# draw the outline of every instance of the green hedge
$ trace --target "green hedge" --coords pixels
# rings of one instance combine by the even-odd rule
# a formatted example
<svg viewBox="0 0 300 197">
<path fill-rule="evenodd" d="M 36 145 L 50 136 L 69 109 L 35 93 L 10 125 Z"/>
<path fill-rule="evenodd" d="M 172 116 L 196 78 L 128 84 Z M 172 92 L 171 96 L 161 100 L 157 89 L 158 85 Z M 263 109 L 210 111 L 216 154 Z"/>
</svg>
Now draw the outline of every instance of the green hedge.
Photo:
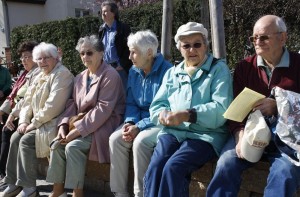
<svg viewBox="0 0 300 197">
<path fill-rule="evenodd" d="M 298 51 L 300 47 L 300 16 L 297 11 L 300 10 L 300 1 L 294 0 L 274 0 L 264 1 L 254 0 L 250 1 L 238 0 L 223 0 L 224 12 L 224 18 L 227 60 L 230 67 L 234 67 L 235 63 L 242 59 L 244 55 L 245 44 L 249 44 L 247 39 L 252 33 L 252 28 L 256 20 L 261 16 L 267 14 L 274 14 L 283 17 L 287 23 L 289 35 L 289 39 L 287 46 L 290 50 L 294 50 Z M 16 49 L 23 40 L 33 39 L 40 42 L 42 41 L 49 42 L 61 47 L 63 50 L 63 63 L 75 74 L 84 69 L 81 62 L 78 54 L 75 48 L 78 39 L 82 36 L 89 34 L 97 33 L 99 25 L 103 22 L 97 17 L 84 17 L 79 19 L 71 18 L 61 21 L 46 22 L 41 24 L 14 28 L 11 34 L 11 47 L 13 54 L 13 59 L 18 60 L 16 53 Z M 122 10 L 120 16 L 121 20 L 130 25 L 133 32 L 145 29 L 150 29 L 157 34 L 159 40 L 161 40 L 162 8 L 162 1 L 157 3 L 146 4 L 139 6 Z M 195 21 L 200 22 L 201 10 L 200 0 L 174 0 L 173 30 L 173 36 L 179 26 L 189 21 Z M 172 61 L 181 59 L 180 55 L 173 41 L 172 46 Z"/>
</svg>

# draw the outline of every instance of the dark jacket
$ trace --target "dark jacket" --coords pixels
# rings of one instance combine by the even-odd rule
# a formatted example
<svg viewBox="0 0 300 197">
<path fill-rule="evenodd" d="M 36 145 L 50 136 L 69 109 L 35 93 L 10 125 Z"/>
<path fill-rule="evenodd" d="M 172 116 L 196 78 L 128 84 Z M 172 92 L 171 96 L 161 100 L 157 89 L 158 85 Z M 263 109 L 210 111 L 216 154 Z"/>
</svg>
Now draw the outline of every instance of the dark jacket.
<svg viewBox="0 0 300 197">
<path fill-rule="evenodd" d="M 299 68 L 300 60 L 300 54 L 291 52 L 289 52 L 290 58 L 290 63 L 289 67 L 281 67 L 275 68 L 269 81 L 266 73 L 262 67 L 257 67 L 257 55 L 252 56 L 247 58 L 243 60 L 236 66 L 233 79 L 234 83 L 233 87 L 234 91 L 234 97 L 236 97 L 245 87 L 249 88 L 266 96 L 266 97 L 270 96 L 272 88 L 276 86 L 280 87 L 286 90 L 289 90 L 295 92 L 300 93 L 300 82 L 299 78 L 300 74 L 300 66 Z M 247 118 L 241 123 L 233 121 L 229 121 L 230 132 L 235 132 L 240 130 L 245 127 L 245 123 Z"/>
<path fill-rule="evenodd" d="M 115 21 L 117 22 L 117 32 L 115 38 L 115 43 L 117 50 L 117 52 L 121 66 L 125 69 L 127 73 L 132 65 L 131 59 L 130 61 L 129 59 L 129 49 L 127 45 L 127 38 L 131 32 L 131 31 L 130 27 L 126 24 L 119 21 Z M 98 32 L 100 40 L 103 40 L 104 34 L 106 30 L 105 27 L 105 23 L 101 25 Z"/>
</svg>

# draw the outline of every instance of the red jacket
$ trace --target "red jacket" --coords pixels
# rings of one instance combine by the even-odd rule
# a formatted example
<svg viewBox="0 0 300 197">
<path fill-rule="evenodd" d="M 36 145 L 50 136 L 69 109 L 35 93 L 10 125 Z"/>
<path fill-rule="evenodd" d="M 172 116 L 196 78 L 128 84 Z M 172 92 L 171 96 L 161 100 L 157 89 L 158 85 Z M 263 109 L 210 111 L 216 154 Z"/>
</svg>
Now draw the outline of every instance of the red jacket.
<svg viewBox="0 0 300 197">
<path fill-rule="evenodd" d="M 273 70 L 272 76 L 269 81 L 266 73 L 262 67 L 257 67 L 257 55 L 247 58 L 238 63 L 234 71 L 233 84 L 234 98 L 246 87 L 247 87 L 264 95 L 267 97 L 270 96 L 273 87 L 278 86 L 286 90 L 290 90 L 295 92 L 300 93 L 300 54 L 292 52 L 289 52 L 290 58 L 290 63 L 289 67 L 278 67 Z M 241 123 L 233 121 L 229 121 L 229 128 L 231 132 L 235 132 L 240 130 L 245 127 L 245 122 L 247 119 L 246 117 L 245 120 Z"/>
</svg>

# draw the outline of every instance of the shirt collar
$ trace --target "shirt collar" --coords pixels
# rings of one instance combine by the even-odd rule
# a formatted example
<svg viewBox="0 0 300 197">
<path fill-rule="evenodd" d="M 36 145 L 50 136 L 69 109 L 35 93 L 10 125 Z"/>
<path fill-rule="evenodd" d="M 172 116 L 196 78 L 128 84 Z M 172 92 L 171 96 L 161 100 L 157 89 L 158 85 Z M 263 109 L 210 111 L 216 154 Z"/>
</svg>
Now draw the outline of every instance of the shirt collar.
<svg viewBox="0 0 300 197">
<path fill-rule="evenodd" d="M 108 30 L 110 30 L 115 31 L 117 26 L 116 20 L 115 19 L 111 27 L 108 27 L 108 26 L 106 23 L 104 27 Z"/>
<path fill-rule="evenodd" d="M 284 47 L 284 52 L 279 63 L 275 66 L 278 67 L 284 67 L 288 68 L 290 63 L 290 59 L 288 50 L 285 48 Z M 257 57 L 257 66 L 260 67 L 266 67 L 266 66 L 263 59 L 259 54 Z"/>
</svg>

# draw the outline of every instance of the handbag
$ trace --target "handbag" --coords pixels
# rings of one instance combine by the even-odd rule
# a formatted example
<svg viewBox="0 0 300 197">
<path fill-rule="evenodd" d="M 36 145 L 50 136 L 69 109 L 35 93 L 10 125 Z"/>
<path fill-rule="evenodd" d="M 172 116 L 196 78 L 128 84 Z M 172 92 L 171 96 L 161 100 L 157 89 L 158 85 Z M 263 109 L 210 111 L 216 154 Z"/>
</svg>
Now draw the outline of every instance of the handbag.
<svg viewBox="0 0 300 197">
<path fill-rule="evenodd" d="M 297 166 L 300 166 L 300 94 L 295 92 L 283 89 L 279 87 L 275 87 L 271 90 L 274 97 L 275 97 L 278 111 L 278 122 L 275 129 L 275 144 L 283 156 L 287 157 L 291 162 Z"/>
<path fill-rule="evenodd" d="M 84 117 L 86 113 L 79 113 L 78 115 L 72 116 L 69 120 L 69 132 L 73 130 L 74 129 L 76 129 L 74 125 L 75 122 L 82 119 Z M 60 144 L 65 145 L 68 143 L 63 139 L 57 137 L 55 138 L 54 138 L 50 144 L 50 149 L 53 150 L 57 148 Z M 67 132 L 66 134 L 68 134 Z"/>
</svg>

